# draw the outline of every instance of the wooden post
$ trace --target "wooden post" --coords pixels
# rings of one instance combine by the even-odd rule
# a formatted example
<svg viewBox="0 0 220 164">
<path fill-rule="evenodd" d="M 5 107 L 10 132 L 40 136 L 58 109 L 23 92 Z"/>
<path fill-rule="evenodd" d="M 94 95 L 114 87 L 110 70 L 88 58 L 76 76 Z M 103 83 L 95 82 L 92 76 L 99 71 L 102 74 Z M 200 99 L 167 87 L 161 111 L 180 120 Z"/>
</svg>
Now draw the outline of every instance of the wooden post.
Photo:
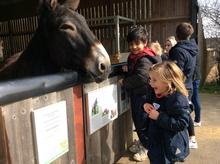
<svg viewBox="0 0 220 164">
<path fill-rule="evenodd" d="M 74 117 L 73 122 L 74 120 L 73 124 L 75 131 L 75 137 L 76 157 L 76 163 L 79 164 L 85 164 L 85 147 L 84 136 L 85 138 L 84 131 L 84 127 L 83 112 L 82 95 L 82 90 L 81 85 L 80 85 L 73 87 L 73 115 Z"/>
</svg>

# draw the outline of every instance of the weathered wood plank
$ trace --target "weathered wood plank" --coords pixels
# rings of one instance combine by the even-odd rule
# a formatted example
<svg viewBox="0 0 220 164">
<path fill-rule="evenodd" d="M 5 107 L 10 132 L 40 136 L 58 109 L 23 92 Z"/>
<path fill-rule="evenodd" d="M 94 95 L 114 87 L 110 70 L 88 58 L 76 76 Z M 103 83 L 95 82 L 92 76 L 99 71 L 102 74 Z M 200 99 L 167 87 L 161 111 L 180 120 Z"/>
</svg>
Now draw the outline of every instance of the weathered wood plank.
<svg viewBox="0 0 220 164">
<path fill-rule="evenodd" d="M 0 122 L 1 132 L 5 133 L 0 136 L 7 136 L 7 140 L 1 137 L 0 140 L 2 145 L 6 145 L 3 151 L 1 149 L 0 154 L 1 160 L 7 159 L 7 164 L 36 164 L 37 158 L 35 150 L 36 150 L 36 144 L 34 140 L 34 131 L 31 116 L 33 111 L 51 104 L 64 100 L 66 101 L 67 119 L 68 128 L 69 148 L 69 152 L 60 157 L 56 160 L 51 163 L 55 164 L 74 163 L 76 159 L 75 150 L 74 130 L 73 123 L 74 123 L 73 118 L 73 102 L 72 89 L 67 89 L 60 92 L 55 92 L 37 97 L 28 99 L 10 104 L 2 107 L 1 111 L 2 115 Z M 5 154 L 7 150 L 9 155 Z M 1 130 L 5 128 L 5 131 Z"/>
<path fill-rule="evenodd" d="M 10 163 L 6 161 L 9 161 L 7 160 L 8 158 L 8 148 L 6 143 L 7 141 L 7 136 L 5 134 L 5 126 L 4 119 L 2 115 L 2 109 L 0 106 L 0 142 L 1 146 L 0 153 L 0 164 L 6 164 Z"/>
<path fill-rule="evenodd" d="M 35 160 L 34 155 L 33 142 L 32 127 L 30 117 L 30 113 L 32 109 L 31 104 L 32 106 L 30 99 L 28 99 L 18 103 L 14 103 L 3 107 L 3 115 L 5 123 L 5 128 L 8 139 L 7 146 L 8 144 L 9 150 L 10 160 L 12 164 L 16 163 L 21 164 L 34 164 Z"/>
</svg>

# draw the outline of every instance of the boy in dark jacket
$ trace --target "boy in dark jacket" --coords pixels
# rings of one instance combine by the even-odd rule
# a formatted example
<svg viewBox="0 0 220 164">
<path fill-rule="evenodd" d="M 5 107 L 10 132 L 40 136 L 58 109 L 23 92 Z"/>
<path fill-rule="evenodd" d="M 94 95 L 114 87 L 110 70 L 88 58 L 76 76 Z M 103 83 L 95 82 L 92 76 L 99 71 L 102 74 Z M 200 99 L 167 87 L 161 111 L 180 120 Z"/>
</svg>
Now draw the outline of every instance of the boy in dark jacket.
<svg viewBox="0 0 220 164">
<path fill-rule="evenodd" d="M 132 26 L 127 36 L 127 40 L 131 54 L 128 56 L 127 65 L 122 69 L 126 72 L 127 70 L 127 76 L 120 82 L 125 88 L 129 93 L 131 102 L 132 118 L 140 141 L 142 145 L 146 148 L 147 144 L 147 137 L 146 133 L 147 129 L 148 121 L 149 120 L 147 115 L 144 111 L 142 105 L 146 101 L 146 97 L 148 93 L 148 86 L 149 88 L 148 81 L 149 77 L 148 72 L 151 66 L 156 63 L 161 62 L 161 57 L 156 55 L 154 51 L 147 47 L 147 42 L 148 36 L 147 32 L 145 28 L 141 26 Z M 147 157 L 146 151 L 141 150 L 134 155 L 134 159 L 137 161 L 144 161 Z"/>
<path fill-rule="evenodd" d="M 193 76 L 196 64 L 196 57 L 198 53 L 198 47 L 195 41 L 196 40 L 190 40 L 190 38 L 194 31 L 192 25 L 186 22 L 183 22 L 178 25 L 176 29 L 176 33 L 177 43 L 174 47 L 172 47 L 169 53 L 169 59 L 173 61 L 176 61 L 176 63 L 183 72 L 186 78 L 185 81 L 185 85 L 189 93 L 189 101 L 191 102 L 192 95 L 193 91 L 193 84 L 192 79 L 193 81 Z M 198 146 L 195 137 L 194 123 L 191 117 L 190 118 L 189 125 L 188 129 L 190 140 L 189 144 L 190 148 L 198 148 Z"/>
</svg>

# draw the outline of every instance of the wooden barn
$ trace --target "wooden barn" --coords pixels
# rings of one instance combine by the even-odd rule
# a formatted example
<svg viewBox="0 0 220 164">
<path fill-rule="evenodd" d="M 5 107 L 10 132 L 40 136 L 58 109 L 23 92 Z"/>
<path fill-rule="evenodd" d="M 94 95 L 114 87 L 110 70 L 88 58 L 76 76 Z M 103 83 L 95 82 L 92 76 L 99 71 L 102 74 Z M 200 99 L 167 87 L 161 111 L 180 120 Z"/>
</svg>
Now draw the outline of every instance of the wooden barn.
<svg viewBox="0 0 220 164">
<path fill-rule="evenodd" d="M 159 0 L 99 0 L 95 1 L 81 0 L 79 5 L 78 12 L 82 14 L 86 19 L 90 27 L 99 39 L 104 45 L 110 55 L 126 52 L 128 51 L 125 38 L 129 27 L 133 24 L 140 24 L 146 27 L 149 33 L 149 41 L 153 41 L 158 40 L 163 45 L 165 38 L 171 35 L 175 35 L 175 29 L 177 24 L 184 21 L 191 22 L 196 30 L 197 28 L 197 16 L 198 8 L 196 0 L 189 1 L 179 0 L 178 1 L 172 0 L 167 0 L 165 1 Z M 4 41 L 4 54 L 6 58 L 12 54 L 22 51 L 28 43 L 37 27 L 37 12 L 38 0 L 2 0 L 0 3 L 0 39 Z"/>
<path fill-rule="evenodd" d="M 81 0 L 77 11 L 85 17 L 90 28 L 102 43 L 110 56 L 112 60 L 112 64 L 113 74 L 106 80 L 99 84 L 94 83 L 84 84 L 78 83 L 75 74 L 71 73 L 46 76 L 36 78 L 24 79 L 0 83 L 0 164 L 35 164 L 39 163 L 66 164 L 111 164 L 117 161 L 124 153 L 131 144 L 133 139 L 131 114 L 128 97 L 127 93 L 116 82 L 123 76 L 116 71 L 126 60 L 128 49 L 126 41 L 126 35 L 130 26 L 134 24 L 140 24 L 148 29 L 149 37 L 149 41 L 153 41 L 157 40 L 163 45 L 165 38 L 171 35 L 175 35 L 175 29 L 177 24 L 184 21 L 191 22 L 195 29 L 197 29 L 197 16 L 198 8 L 196 0 Z M 23 51 L 29 42 L 38 26 L 38 4 L 40 0 L 0 0 L 0 38 L 3 42 L 3 61 L 14 54 Z M 62 133 L 68 134 L 62 136 L 65 142 L 61 142 L 62 147 L 56 152 L 49 148 L 51 146 L 44 145 L 42 132 L 45 132 L 40 125 L 50 121 L 52 125 L 62 127 Z M 106 115 L 109 112 L 104 110 L 100 117 L 99 112 L 100 108 L 98 104 L 105 106 L 106 100 L 115 110 L 111 111 L 110 119 L 106 119 Z M 58 82 L 47 88 L 38 88 L 39 85 L 27 87 L 34 83 L 45 84 L 45 79 Z M 53 141 L 48 140 L 49 143 L 54 145 L 60 142 L 60 138 L 56 137 L 59 132 L 57 128 L 54 128 L 51 137 L 58 139 Z M 52 153 L 45 157 L 40 147 L 43 145 Z M 56 119 L 64 120 L 68 124 L 57 124 Z M 44 117 L 52 114 L 51 113 L 59 113 L 54 117 Z M 107 97 L 103 97 L 101 93 L 107 93 Z M 58 110 L 58 108 L 64 109 L 65 112 Z M 197 38 L 197 32 L 193 37 Z M 98 98 L 94 100 L 94 94 Z M 94 102 L 93 106 L 90 102 Z"/>
</svg>

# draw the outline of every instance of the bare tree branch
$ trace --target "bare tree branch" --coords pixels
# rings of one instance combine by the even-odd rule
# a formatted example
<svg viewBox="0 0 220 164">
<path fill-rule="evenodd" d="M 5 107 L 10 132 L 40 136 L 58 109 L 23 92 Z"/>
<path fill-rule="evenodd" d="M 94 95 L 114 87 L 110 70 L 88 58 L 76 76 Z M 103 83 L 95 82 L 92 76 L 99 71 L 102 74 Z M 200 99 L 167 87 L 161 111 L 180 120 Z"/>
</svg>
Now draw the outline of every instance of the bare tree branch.
<svg viewBox="0 0 220 164">
<path fill-rule="evenodd" d="M 220 37 L 220 5 L 220 1 L 218 0 L 200 0 L 200 11 L 201 13 L 203 18 L 205 34 L 209 36 L 207 37 Z"/>
</svg>

